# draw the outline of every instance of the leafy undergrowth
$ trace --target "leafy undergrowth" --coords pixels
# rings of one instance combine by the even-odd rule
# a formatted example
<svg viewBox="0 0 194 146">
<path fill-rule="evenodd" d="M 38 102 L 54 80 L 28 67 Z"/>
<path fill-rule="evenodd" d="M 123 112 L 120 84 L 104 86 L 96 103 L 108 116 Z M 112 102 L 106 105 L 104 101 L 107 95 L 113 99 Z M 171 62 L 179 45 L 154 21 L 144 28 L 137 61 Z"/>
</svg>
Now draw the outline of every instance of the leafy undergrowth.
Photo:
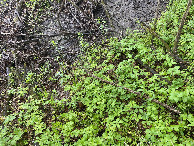
<svg viewBox="0 0 194 146">
<path fill-rule="evenodd" d="M 2 123 L 0 135 L 0 139 L 1 145 L 31 145 L 35 144 L 44 145 L 179 145 L 194 145 L 194 118 L 193 103 L 194 99 L 193 64 L 193 40 L 194 36 L 192 27 L 193 21 L 193 13 L 194 7 L 191 6 L 190 11 L 182 31 L 177 51 L 178 57 L 182 59 L 182 62 L 176 60 L 174 56 L 168 50 L 158 37 L 153 37 L 152 34 L 146 31 L 135 31 L 124 38 L 120 40 L 114 38 L 104 41 L 100 44 L 89 45 L 81 39 L 80 43 L 84 52 L 80 59 L 70 66 L 60 62 L 60 68 L 56 71 L 51 70 L 49 65 L 45 65 L 38 73 L 29 72 L 23 82 L 19 87 L 14 87 L 14 70 L 11 76 L 10 83 L 11 87 L 7 92 L 9 99 L 9 115 L 1 119 Z M 187 4 L 186 0 L 181 1 L 177 0 L 169 8 L 158 21 L 155 32 L 172 48 L 174 43 L 181 19 Z M 152 29 L 154 24 L 150 24 Z"/>
</svg>

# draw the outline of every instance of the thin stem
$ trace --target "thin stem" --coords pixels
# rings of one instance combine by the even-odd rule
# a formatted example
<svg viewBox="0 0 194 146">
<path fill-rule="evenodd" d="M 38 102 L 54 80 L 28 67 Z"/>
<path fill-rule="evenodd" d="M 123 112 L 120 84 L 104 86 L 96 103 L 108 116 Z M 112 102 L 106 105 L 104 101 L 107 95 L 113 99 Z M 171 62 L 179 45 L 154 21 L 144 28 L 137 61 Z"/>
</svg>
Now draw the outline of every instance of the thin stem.
<svg viewBox="0 0 194 146">
<path fill-rule="evenodd" d="M 178 44 L 180 39 L 181 33 L 182 30 L 187 16 L 189 12 L 190 6 L 191 8 L 192 0 L 188 0 L 188 2 L 186 10 L 183 15 L 181 21 L 180 25 L 179 26 L 175 41 L 174 42 L 173 52 L 175 56 L 177 53 Z"/>
<path fill-rule="evenodd" d="M 98 77 L 94 75 L 85 69 L 86 73 L 90 76 L 99 80 L 105 83 L 112 85 L 116 87 L 120 87 L 124 89 L 125 90 L 126 90 L 131 93 L 138 95 L 136 96 L 141 96 L 141 94 L 144 98 L 148 99 L 152 98 L 144 94 L 143 95 L 139 92 L 137 92 L 128 88 L 121 86 L 118 85 L 113 82 L 108 81 Z M 151 101 L 160 105 L 173 112 L 178 114 L 182 113 L 180 111 L 173 108 L 164 103 L 161 102 L 155 99 L 152 99 Z"/>
</svg>

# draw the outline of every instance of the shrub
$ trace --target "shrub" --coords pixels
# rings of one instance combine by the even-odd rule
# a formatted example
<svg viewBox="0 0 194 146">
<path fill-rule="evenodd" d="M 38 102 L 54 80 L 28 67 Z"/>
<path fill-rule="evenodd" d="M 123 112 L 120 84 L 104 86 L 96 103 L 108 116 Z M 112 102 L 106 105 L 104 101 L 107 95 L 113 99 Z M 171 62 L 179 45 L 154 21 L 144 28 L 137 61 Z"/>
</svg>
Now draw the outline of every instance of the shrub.
<svg viewBox="0 0 194 146">
<path fill-rule="evenodd" d="M 193 76 L 192 72 L 193 66 L 193 48 L 192 50 L 193 42 L 192 25 L 193 19 L 192 15 L 188 15 L 181 36 L 177 53 L 181 59 L 187 63 L 177 61 L 176 56 L 172 55 L 166 50 L 166 46 L 160 39 L 164 40 L 172 49 L 181 18 L 184 12 L 187 2 L 186 0 L 176 0 L 168 9 L 157 22 L 157 26 L 155 31 L 159 37 L 153 37 L 153 31 L 149 32 L 145 31 L 135 31 L 119 41 L 117 38 L 111 38 L 99 44 L 95 44 L 91 45 L 82 41 L 82 51 L 85 52 L 71 67 L 62 63 L 60 64 L 60 68 L 55 74 L 50 70 L 48 66 L 43 67 L 41 73 L 28 73 L 25 82 L 25 87 L 23 84 L 19 87 L 8 90 L 9 94 L 16 105 L 17 109 L 11 109 L 12 112 L 6 117 L 1 127 L 0 140 L 2 145 L 20 145 L 37 143 L 41 145 L 145 145 L 193 145 L 193 128 L 194 124 L 193 109 Z M 193 13 L 194 8 L 192 5 L 190 9 L 190 14 Z M 150 31 L 154 24 L 151 25 Z"/>
</svg>

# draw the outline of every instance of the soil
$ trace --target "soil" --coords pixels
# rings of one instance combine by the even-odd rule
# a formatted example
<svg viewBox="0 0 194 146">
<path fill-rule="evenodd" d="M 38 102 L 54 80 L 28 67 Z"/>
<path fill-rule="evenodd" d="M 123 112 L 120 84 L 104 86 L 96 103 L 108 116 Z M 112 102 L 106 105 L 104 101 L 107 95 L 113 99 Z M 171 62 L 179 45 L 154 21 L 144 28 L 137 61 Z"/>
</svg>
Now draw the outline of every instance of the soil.
<svg viewBox="0 0 194 146">
<path fill-rule="evenodd" d="M 78 32 L 82 32 L 84 37 L 93 42 L 100 41 L 95 39 L 104 35 L 99 28 L 101 24 L 97 23 L 97 19 L 106 20 L 107 24 L 106 28 L 111 32 L 117 32 L 110 35 L 123 36 L 128 28 L 133 29 L 138 28 L 137 20 L 145 22 L 149 22 L 155 17 L 158 1 L 160 1 L 159 7 L 159 12 L 163 11 L 169 0 L 102 0 L 97 1 L 87 0 L 75 0 L 71 2 L 61 3 L 54 2 L 50 3 L 51 7 L 50 9 L 45 11 L 43 10 L 38 21 L 28 15 L 32 14 L 38 15 L 38 11 L 41 6 L 35 5 L 35 9 L 28 9 L 22 0 L 18 2 L 13 0 L 7 0 L 5 5 L 0 4 L 0 9 L 1 13 L 0 18 L 0 57 L 0 77 L 5 76 L 1 82 L 8 79 L 6 79 L 8 68 L 13 67 L 23 68 L 24 63 L 25 61 L 29 69 L 29 70 L 40 67 L 46 61 L 58 55 L 70 65 L 80 53 L 80 48 L 78 38 Z M 16 21 L 16 16 L 19 15 L 22 20 Z M 38 60 L 33 58 L 39 58 Z"/>
<path fill-rule="evenodd" d="M 155 17 L 157 9 L 158 9 L 160 15 L 161 11 L 164 11 L 169 0 L 106 0 L 106 7 L 105 7 L 108 11 L 112 20 L 113 26 L 116 31 L 121 32 L 125 32 L 127 28 L 129 28 L 133 29 L 138 27 L 138 23 L 135 22 L 137 21 L 144 22 L 148 22 L 152 20 Z M 160 1 L 159 5 L 158 6 L 158 1 Z"/>
</svg>

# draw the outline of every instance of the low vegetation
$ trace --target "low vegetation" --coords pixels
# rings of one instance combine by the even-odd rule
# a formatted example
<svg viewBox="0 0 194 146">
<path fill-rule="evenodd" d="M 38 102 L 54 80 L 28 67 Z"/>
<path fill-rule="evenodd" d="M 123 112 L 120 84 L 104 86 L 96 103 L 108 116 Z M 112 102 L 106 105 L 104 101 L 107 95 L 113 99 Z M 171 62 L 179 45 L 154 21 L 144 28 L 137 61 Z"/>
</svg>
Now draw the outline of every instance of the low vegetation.
<svg viewBox="0 0 194 146">
<path fill-rule="evenodd" d="M 29 71 L 26 76 L 19 85 L 15 85 L 15 81 L 17 76 L 13 67 L 10 76 L 9 87 L 5 95 L 9 97 L 6 107 L 7 111 L 7 116 L 1 117 L 0 136 L 0 141 L 1 145 L 32 145 L 36 144 L 43 145 L 189 145 L 194 145 L 194 113 L 193 109 L 194 93 L 193 68 L 194 41 L 193 26 L 194 22 L 193 17 L 194 8 L 191 0 L 175 0 L 162 15 L 155 23 L 147 24 L 141 24 L 143 29 L 132 31 L 129 30 L 125 38 L 119 39 L 114 37 L 102 40 L 101 43 L 87 43 L 80 34 L 80 45 L 82 48 L 82 52 L 77 60 L 71 65 L 61 62 L 59 57 L 55 58 L 59 65 L 57 70 L 53 69 L 49 63 L 44 65 L 36 72 Z"/>
</svg>

